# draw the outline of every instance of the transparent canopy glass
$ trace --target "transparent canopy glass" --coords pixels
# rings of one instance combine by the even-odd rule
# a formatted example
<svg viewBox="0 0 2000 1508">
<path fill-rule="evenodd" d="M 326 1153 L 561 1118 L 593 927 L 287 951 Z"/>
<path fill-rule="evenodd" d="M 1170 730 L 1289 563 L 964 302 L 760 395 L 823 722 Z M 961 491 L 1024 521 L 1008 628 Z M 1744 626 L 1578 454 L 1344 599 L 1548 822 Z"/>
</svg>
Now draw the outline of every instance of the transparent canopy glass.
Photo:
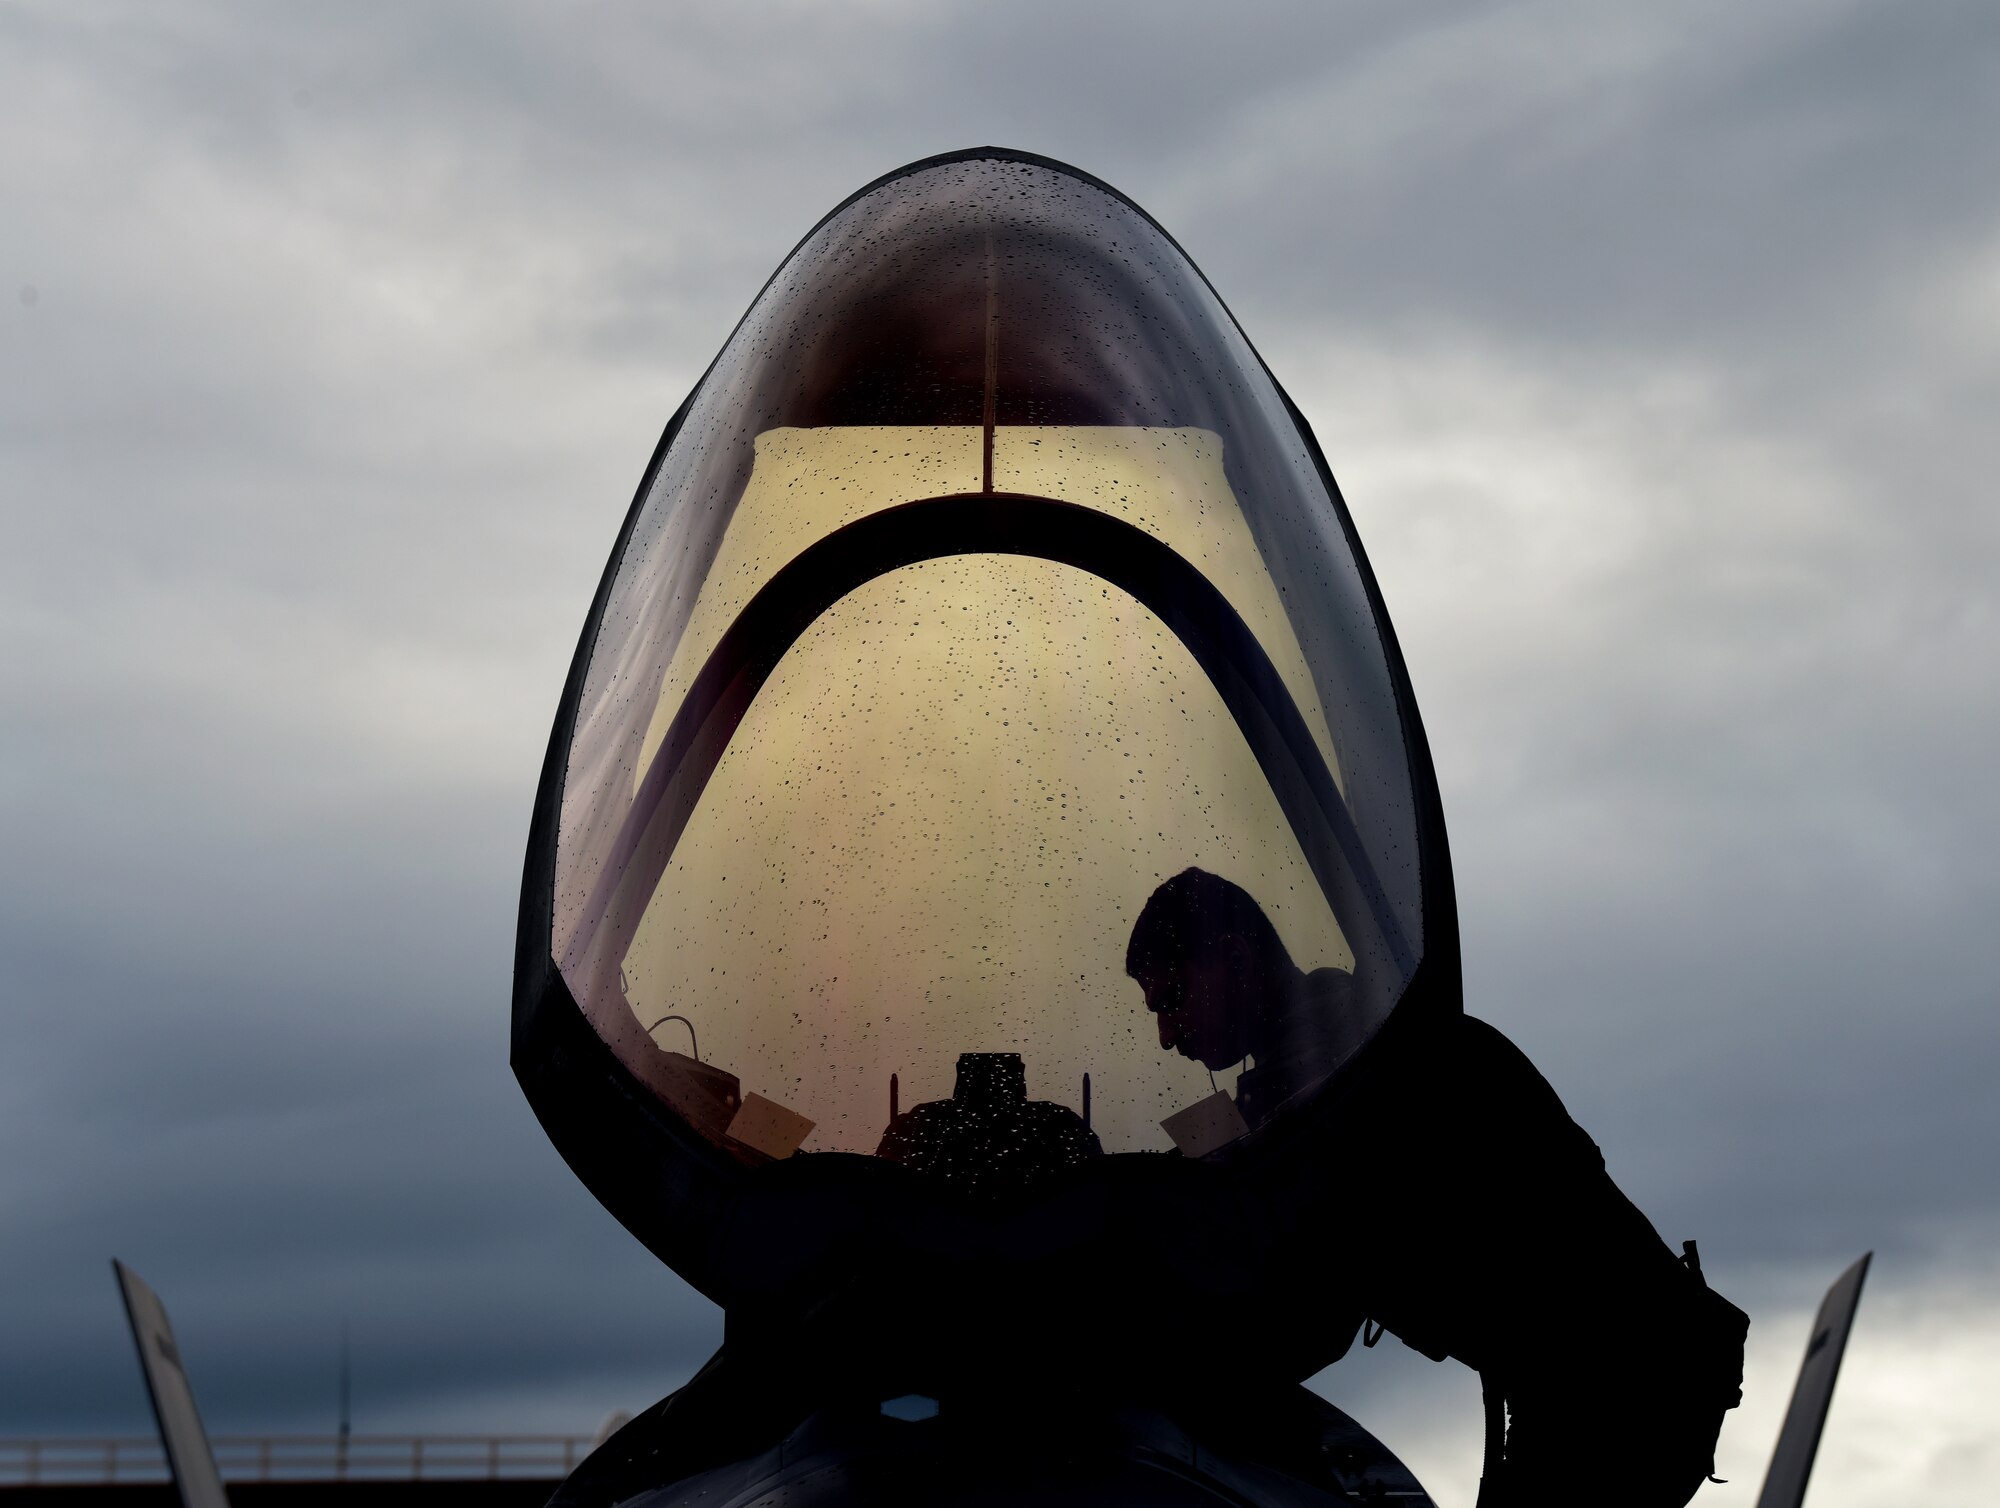
<svg viewBox="0 0 2000 1508">
<path fill-rule="evenodd" d="M 715 1147 L 748 1165 L 797 1154 L 861 1153 L 967 1183 L 1027 1178 L 1110 1154 L 1172 1150 L 1203 1157 L 1281 1122 L 1383 1024 L 1422 955 L 1422 899 L 1410 770 L 1379 626 L 1326 484 L 1282 395 L 1204 280 L 1152 222 L 1102 186 L 1032 162 L 978 158 L 925 167 L 868 190 L 823 222 L 772 279 L 701 384 L 659 460 L 613 574 L 568 750 L 557 846 L 552 952 L 583 1014 L 632 1074 Z"/>
</svg>

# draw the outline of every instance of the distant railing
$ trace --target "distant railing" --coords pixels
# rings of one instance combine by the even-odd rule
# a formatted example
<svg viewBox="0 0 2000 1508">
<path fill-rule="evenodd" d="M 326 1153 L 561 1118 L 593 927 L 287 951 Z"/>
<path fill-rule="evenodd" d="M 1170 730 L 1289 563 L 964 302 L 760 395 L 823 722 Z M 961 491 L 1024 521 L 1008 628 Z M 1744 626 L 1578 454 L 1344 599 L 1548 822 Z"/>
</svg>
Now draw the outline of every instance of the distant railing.
<svg viewBox="0 0 2000 1508">
<path fill-rule="evenodd" d="M 211 1436 L 211 1444 L 220 1473 L 228 1481 L 553 1479 L 567 1475 L 593 1445 L 590 1436 L 552 1435 L 317 1435 Z M 157 1436 L 0 1439 L 0 1486 L 166 1481 L 170 1477 Z"/>
</svg>

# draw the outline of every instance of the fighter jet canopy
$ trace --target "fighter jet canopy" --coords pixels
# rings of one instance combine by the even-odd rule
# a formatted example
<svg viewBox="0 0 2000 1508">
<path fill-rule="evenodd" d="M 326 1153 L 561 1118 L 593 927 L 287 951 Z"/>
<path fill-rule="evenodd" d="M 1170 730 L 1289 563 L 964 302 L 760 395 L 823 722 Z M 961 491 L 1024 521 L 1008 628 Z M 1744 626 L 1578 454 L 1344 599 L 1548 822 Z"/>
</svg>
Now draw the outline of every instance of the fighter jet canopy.
<svg viewBox="0 0 2000 1508">
<path fill-rule="evenodd" d="M 565 692 L 538 806 L 523 906 L 515 1065 L 560 1146 L 619 1215 L 659 1245 L 657 1210 L 705 1189 L 701 1210 L 771 1177 L 1019 1199 L 1133 1156 L 1226 1164 L 1278 1146 L 1397 1010 L 1430 952 L 1456 953 L 1449 880 L 1428 760 L 1392 635 L 1342 503 L 1302 421 L 1205 279 L 1157 224 L 1108 187 L 1057 163 L 987 150 L 921 163 L 869 186 L 826 218 L 779 268 L 667 430 L 620 535 Z"/>
</svg>

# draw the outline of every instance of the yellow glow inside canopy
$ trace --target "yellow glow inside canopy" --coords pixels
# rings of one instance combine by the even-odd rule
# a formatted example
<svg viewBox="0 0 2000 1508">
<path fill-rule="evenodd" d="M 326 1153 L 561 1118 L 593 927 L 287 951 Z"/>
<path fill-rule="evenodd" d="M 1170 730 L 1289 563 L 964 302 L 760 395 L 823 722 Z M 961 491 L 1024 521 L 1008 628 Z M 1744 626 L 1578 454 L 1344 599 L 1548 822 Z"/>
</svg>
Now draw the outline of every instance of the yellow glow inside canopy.
<svg viewBox="0 0 2000 1508">
<path fill-rule="evenodd" d="M 904 1106 L 950 1095 L 959 1052 L 1022 1053 L 1031 1095 L 1077 1106 L 1082 1073 L 1093 1075 L 1094 1123 L 1108 1152 L 1167 1146 L 1159 1120 L 1212 1092 L 1207 1071 L 1159 1046 L 1154 1022 L 1122 965 L 1129 931 L 1152 888 L 1191 863 L 1237 881 L 1262 903 L 1300 967 L 1351 966 L 1351 954 L 1246 743 L 1208 679 L 1166 625 L 1116 587 L 1070 566 L 1019 556 L 965 555 L 911 565 L 872 580 L 827 610 L 789 650 L 750 708 L 701 798 L 624 959 L 629 1001 L 643 1022 L 674 1010 L 696 1022 L 704 1059 L 818 1123 L 806 1148 L 872 1152 L 887 1120 L 888 1074 L 899 1073 Z"/>
<path fill-rule="evenodd" d="M 756 436 L 753 469 L 669 665 L 631 780 L 635 791 L 696 673 L 749 599 L 795 556 L 842 526 L 902 502 L 981 491 L 983 432 L 978 426 L 850 426 L 772 429 Z M 1326 718 L 1292 627 L 1225 476 L 1221 438 L 1203 429 L 1088 426 L 1001 426 L 994 431 L 993 488 L 1070 502 L 1110 514 L 1154 535 L 1199 569 L 1244 619 L 1285 682 L 1337 784 L 1346 789 Z"/>
</svg>

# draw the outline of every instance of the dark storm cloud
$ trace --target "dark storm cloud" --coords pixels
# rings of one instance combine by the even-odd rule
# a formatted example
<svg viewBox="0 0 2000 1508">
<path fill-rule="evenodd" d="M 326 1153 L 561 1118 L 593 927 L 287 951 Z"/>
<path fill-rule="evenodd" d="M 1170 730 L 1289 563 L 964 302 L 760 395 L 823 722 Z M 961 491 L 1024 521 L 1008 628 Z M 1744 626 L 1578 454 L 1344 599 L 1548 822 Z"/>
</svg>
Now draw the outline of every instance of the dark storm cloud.
<svg viewBox="0 0 2000 1508">
<path fill-rule="evenodd" d="M 591 6 L 17 6 L 0 17 L 0 440 L 1 941 L 9 976 L 0 1040 L 6 1431 L 142 1424 L 104 1257 L 125 1254 L 166 1296 L 217 1428 L 322 1417 L 338 1316 L 349 1316 L 373 1421 L 592 1425 L 673 1385 L 716 1338 L 716 1316 L 619 1233 L 558 1164 L 503 1069 L 518 853 L 552 707 L 590 590 L 656 431 L 797 236 L 859 183 L 921 154 L 992 140 L 1077 161 L 1146 203 L 1202 264 L 1314 421 L 1352 502 L 1410 656 L 1452 818 L 1473 1005 L 1529 1047 L 1670 1239 L 1700 1235 L 1712 1267 L 1759 1303 L 1798 1309 L 1854 1250 L 1882 1246 L 1881 1294 L 1979 1317 L 1966 1259 L 2000 1212 L 1989 930 L 1996 894 L 1993 408 L 2000 395 L 2000 29 L 1988 7 L 1944 4 L 1731 6 Z M 1432 1395 L 1375 1361 L 1384 1408 Z"/>
</svg>

